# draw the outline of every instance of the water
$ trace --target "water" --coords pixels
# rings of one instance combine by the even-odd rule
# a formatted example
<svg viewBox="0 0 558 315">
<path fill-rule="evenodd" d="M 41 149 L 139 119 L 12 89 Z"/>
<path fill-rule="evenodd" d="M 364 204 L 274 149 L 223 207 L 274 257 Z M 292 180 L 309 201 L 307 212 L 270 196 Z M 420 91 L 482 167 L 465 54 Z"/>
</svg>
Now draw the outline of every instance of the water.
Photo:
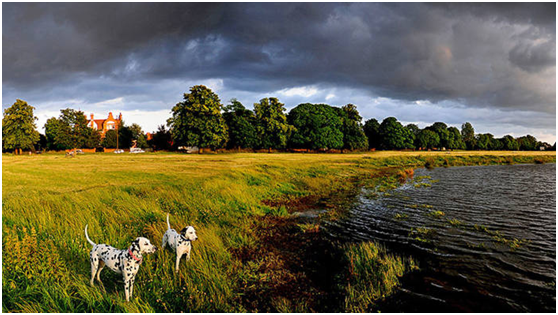
<svg viewBox="0 0 558 315">
<path fill-rule="evenodd" d="M 421 270 L 403 277 L 401 290 L 381 305 L 382 311 L 399 312 L 465 311 L 474 312 L 556 312 L 556 164 L 539 165 L 519 165 L 437 168 L 433 170 L 419 169 L 415 171 L 415 180 L 421 176 L 431 176 L 423 183 L 430 183 L 432 187 L 415 187 L 417 182 L 410 182 L 382 197 L 374 199 L 367 198 L 365 192 L 351 210 L 347 219 L 330 223 L 325 227 L 332 236 L 352 241 L 375 240 L 383 244 L 391 251 L 415 257 L 419 262 Z"/>
</svg>

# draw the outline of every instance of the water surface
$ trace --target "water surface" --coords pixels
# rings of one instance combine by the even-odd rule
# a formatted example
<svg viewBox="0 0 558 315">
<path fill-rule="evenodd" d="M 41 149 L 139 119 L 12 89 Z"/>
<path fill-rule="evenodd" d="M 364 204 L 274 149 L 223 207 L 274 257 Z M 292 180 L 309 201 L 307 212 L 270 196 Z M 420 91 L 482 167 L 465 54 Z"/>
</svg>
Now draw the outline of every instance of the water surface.
<svg viewBox="0 0 558 315">
<path fill-rule="evenodd" d="M 415 173 L 415 180 L 379 198 L 367 198 L 365 191 L 345 220 L 329 223 L 326 230 L 333 236 L 352 241 L 376 240 L 383 244 L 391 251 L 416 257 L 422 269 L 403 278 L 401 290 L 381 306 L 383 311 L 404 312 L 451 311 L 544 312 L 556 312 L 556 168 L 555 164 L 539 165 L 519 165 L 437 168 L 432 170 L 418 169 Z M 421 176 L 429 176 L 420 181 Z M 420 182 L 426 183 L 418 188 Z"/>
</svg>

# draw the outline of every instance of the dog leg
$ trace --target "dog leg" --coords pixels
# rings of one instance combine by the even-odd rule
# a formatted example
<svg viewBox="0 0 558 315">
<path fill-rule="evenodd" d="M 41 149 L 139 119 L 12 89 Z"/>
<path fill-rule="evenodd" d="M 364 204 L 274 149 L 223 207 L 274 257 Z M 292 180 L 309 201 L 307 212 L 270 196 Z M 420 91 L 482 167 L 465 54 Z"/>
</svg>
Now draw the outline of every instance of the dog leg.
<svg viewBox="0 0 558 315">
<path fill-rule="evenodd" d="M 130 289 L 129 287 L 130 293 L 130 299 L 133 295 L 133 289 L 135 281 L 135 276 L 133 276 L 130 280 Z"/>
<path fill-rule="evenodd" d="M 94 279 L 97 273 L 99 261 L 97 255 L 92 254 L 90 257 L 91 265 L 91 275 L 90 284 L 93 288 L 94 284 Z"/>
<path fill-rule="evenodd" d="M 168 238 L 167 233 L 165 233 L 162 240 L 162 249 L 164 249 L 166 244 L 167 244 Z"/>
<path fill-rule="evenodd" d="M 102 270 L 105 266 L 105 264 L 102 260 L 101 262 L 100 260 L 97 273 L 96 277 L 97 277 L 98 282 L 102 284 L 102 282 L 100 278 L 100 275 Z"/>
<path fill-rule="evenodd" d="M 128 276 L 124 275 L 124 281 L 125 287 L 124 285 L 125 290 L 125 294 L 126 300 L 128 303 L 130 299 L 130 286 L 131 280 Z"/>
<path fill-rule="evenodd" d="M 182 252 L 177 251 L 176 261 L 176 265 L 175 269 L 178 274 L 179 271 L 179 266 L 180 260 L 183 254 Z"/>
</svg>

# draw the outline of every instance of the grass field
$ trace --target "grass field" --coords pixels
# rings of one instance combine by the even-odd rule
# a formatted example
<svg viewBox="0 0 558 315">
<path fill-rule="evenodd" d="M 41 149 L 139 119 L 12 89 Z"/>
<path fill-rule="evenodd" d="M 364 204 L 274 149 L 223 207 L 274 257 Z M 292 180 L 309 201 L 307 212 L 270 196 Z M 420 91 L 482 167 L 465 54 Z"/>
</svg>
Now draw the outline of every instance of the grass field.
<svg viewBox="0 0 558 315">
<path fill-rule="evenodd" d="M 62 154 L 27 156 L 2 155 L 2 291 L 4 312 L 151 312 L 326 311 L 371 311 L 376 301 L 392 293 L 400 276 L 416 267 L 412 258 L 389 255 L 376 243 L 336 244 L 319 233 L 319 223 L 300 223 L 288 213 L 315 207 L 330 208 L 329 220 L 342 215 L 341 205 L 350 200 L 359 185 L 390 185 L 411 173 L 403 170 L 426 166 L 440 166 L 555 162 L 555 152 L 387 152 L 355 154 L 238 154 L 190 155 L 167 153 L 152 153 L 139 155 L 87 154 L 68 159 Z M 133 300 L 126 304 L 121 277 L 106 269 L 101 276 L 104 286 L 90 287 L 89 245 L 83 235 L 83 227 L 89 223 L 89 236 L 97 243 L 106 243 L 119 248 L 127 248 L 136 236 L 145 236 L 158 246 L 166 229 L 165 214 L 171 212 L 171 225 L 177 229 L 194 224 L 200 239 L 194 243 L 191 262 L 181 261 L 180 274 L 174 274 L 174 254 L 166 249 L 146 257 L 137 276 Z"/>
</svg>

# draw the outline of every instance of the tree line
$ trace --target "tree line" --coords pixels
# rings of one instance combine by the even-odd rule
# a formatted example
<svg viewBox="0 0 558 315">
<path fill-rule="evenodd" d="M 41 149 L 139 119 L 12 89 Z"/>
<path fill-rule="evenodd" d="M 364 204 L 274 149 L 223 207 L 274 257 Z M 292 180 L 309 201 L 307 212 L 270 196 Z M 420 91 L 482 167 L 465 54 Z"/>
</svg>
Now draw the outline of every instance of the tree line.
<svg viewBox="0 0 558 315">
<path fill-rule="evenodd" d="M 12 106 L 4 110 L 2 123 L 3 151 L 38 150 L 62 150 L 78 148 L 129 148 L 136 139 L 138 147 L 159 150 L 176 150 L 182 147 L 192 147 L 216 149 L 261 149 L 270 150 L 297 149 L 320 150 L 429 150 L 433 149 L 468 150 L 538 150 L 541 146 L 548 150 L 555 150 L 555 146 L 539 141 L 531 135 L 515 138 L 511 134 L 497 139 L 490 133 L 476 134 L 472 125 L 468 121 L 462 125 L 460 130 L 439 121 L 422 129 L 415 124 L 402 125 L 395 117 L 385 118 L 381 123 L 373 118 L 363 122 L 355 104 L 338 107 L 322 104 L 303 103 L 287 112 L 284 104 L 274 97 L 264 98 L 254 105 L 254 110 L 248 109 L 236 99 L 232 99 L 228 105 L 224 106 L 216 93 L 202 85 L 196 85 L 183 95 L 183 100 L 174 106 L 166 125 L 160 125 L 149 141 L 139 125 L 135 124 L 128 126 L 123 122 L 114 130 L 107 131 L 103 139 L 98 130 L 87 127 L 87 118 L 82 111 L 67 108 L 61 110 L 60 116 L 50 118 L 44 126 L 45 134 L 40 134 L 36 131 L 34 107 L 19 99 Z"/>
</svg>

